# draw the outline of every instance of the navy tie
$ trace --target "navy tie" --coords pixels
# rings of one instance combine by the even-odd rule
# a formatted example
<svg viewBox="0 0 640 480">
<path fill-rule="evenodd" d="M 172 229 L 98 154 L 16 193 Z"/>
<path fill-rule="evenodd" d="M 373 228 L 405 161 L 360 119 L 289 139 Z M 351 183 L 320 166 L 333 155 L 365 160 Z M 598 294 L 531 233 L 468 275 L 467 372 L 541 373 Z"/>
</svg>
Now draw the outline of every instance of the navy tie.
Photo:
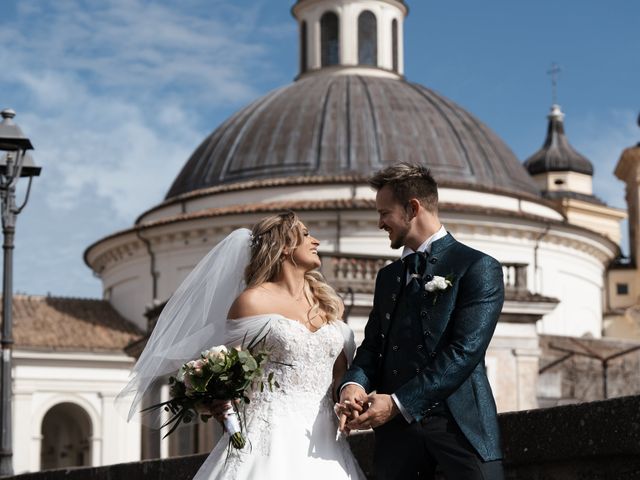
<svg viewBox="0 0 640 480">
<path fill-rule="evenodd" d="M 414 294 L 419 293 L 422 287 L 422 278 L 426 270 L 427 258 L 426 260 L 427 254 L 423 252 L 418 252 L 408 255 L 404 260 L 410 280 L 407 286 L 408 292 Z"/>
</svg>

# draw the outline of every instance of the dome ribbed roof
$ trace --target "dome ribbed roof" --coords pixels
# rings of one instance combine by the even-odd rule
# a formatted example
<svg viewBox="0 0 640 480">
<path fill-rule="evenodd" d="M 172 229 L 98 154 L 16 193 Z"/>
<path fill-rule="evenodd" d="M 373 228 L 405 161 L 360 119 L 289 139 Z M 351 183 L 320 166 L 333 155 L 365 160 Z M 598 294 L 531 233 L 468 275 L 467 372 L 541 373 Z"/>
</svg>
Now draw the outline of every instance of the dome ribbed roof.
<svg viewBox="0 0 640 480">
<path fill-rule="evenodd" d="M 589 175 L 593 175 L 594 170 L 593 166 L 589 160 L 578 152 L 571 146 L 565 134 L 563 122 L 564 116 L 558 105 L 554 105 L 548 117 L 549 120 L 547 134 L 543 147 L 524 162 L 525 167 L 531 175 L 541 174 L 553 171 L 570 171 Z"/>
<path fill-rule="evenodd" d="M 376 170 L 396 162 L 420 163 L 429 167 L 440 184 L 463 184 L 482 189 L 506 191 L 518 195 L 539 196 L 538 188 L 511 151 L 494 132 L 469 113 L 451 101 L 422 86 L 400 80 L 354 75 L 317 75 L 296 82 L 267 94 L 232 116 L 211 134 L 195 151 L 175 180 L 166 197 L 170 198 L 199 189 L 241 181 L 296 176 L 331 176 L 349 174 L 369 175 Z"/>
</svg>

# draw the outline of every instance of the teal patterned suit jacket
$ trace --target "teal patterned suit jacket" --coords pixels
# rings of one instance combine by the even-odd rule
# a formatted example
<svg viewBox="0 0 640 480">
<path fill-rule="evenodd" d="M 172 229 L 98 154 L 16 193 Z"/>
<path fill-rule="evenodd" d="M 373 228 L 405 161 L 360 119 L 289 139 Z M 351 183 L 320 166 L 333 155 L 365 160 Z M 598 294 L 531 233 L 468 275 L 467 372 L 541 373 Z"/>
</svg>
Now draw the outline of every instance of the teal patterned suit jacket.
<svg viewBox="0 0 640 480">
<path fill-rule="evenodd" d="M 493 258 L 456 241 L 451 234 L 433 242 L 425 276 L 451 276 L 453 285 L 446 290 L 423 295 L 415 308 L 420 309 L 425 350 L 428 354 L 428 360 L 422 371 L 394 392 L 404 409 L 418 422 L 437 404 L 444 401 L 461 430 L 485 462 L 502 458 L 495 403 L 485 370 L 484 357 L 499 318 L 504 298 L 504 284 L 501 264 Z M 376 390 L 388 342 L 388 335 L 396 304 L 406 280 L 402 262 L 398 260 L 380 270 L 376 280 L 374 303 L 365 331 L 365 337 L 342 383 L 357 382 L 369 392 Z"/>
</svg>

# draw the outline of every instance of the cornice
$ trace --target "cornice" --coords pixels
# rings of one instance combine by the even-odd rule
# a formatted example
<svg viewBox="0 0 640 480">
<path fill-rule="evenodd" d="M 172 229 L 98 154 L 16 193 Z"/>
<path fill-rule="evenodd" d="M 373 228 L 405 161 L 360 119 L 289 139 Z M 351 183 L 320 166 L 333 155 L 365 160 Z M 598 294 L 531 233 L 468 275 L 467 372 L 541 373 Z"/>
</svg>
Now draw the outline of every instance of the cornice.
<svg viewBox="0 0 640 480">
<path fill-rule="evenodd" d="M 193 191 L 170 198 L 140 214 L 135 221 L 136 225 L 142 222 L 144 217 L 159 210 L 176 205 L 182 205 L 182 210 L 186 211 L 185 207 L 188 202 L 205 197 L 226 193 L 258 189 L 272 189 L 281 187 L 296 186 L 304 187 L 310 185 L 343 185 L 368 186 L 368 176 L 353 174 L 354 175 L 310 176 L 294 176 L 246 181 L 214 186 Z M 524 191 L 519 195 L 505 189 L 481 187 L 477 185 L 464 182 L 449 182 L 443 181 L 437 183 L 440 189 L 446 188 L 466 190 L 499 195 L 534 202 L 560 212 L 558 205 L 554 202 L 539 196 L 531 195 Z"/>
<path fill-rule="evenodd" d="M 352 200 L 291 201 L 264 203 L 204 210 L 197 212 L 183 214 L 137 225 L 133 228 L 115 233 L 96 242 L 85 250 L 84 258 L 88 266 L 98 273 L 128 258 L 141 257 L 148 253 L 136 234 L 142 232 L 155 250 L 161 246 L 165 249 L 180 248 L 190 245 L 212 245 L 235 228 L 248 226 L 247 215 L 268 214 L 290 209 L 300 213 L 317 212 L 327 214 L 327 219 L 322 220 L 322 229 L 336 221 L 334 212 L 363 211 L 371 212 L 371 218 L 355 218 L 341 217 L 341 229 L 350 225 L 359 230 L 368 229 L 377 230 L 374 200 L 356 199 Z M 545 231 L 544 242 L 580 251 L 595 258 L 606 266 L 619 252 L 619 246 L 603 235 L 586 228 L 526 213 L 454 204 L 440 204 L 440 218 L 452 231 L 469 236 L 516 238 L 536 242 Z M 230 217 L 225 225 L 213 225 L 208 221 L 224 217 Z M 103 251 L 89 262 L 89 256 L 96 248 L 104 247 Z M 305 222 L 312 227 L 319 221 L 308 217 Z M 232 221 L 235 215 L 237 222 Z"/>
<path fill-rule="evenodd" d="M 305 9 L 310 6 L 312 6 L 323 3 L 328 3 L 327 0 L 298 0 L 291 8 L 292 15 L 296 18 L 300 10 Z M 385 3 L 394 6 L 402 11 L 405 17 L 409 14 L 409 8 L 407 4 L 402 0 L 375 0 L 376 2 Z M 332 2 L 334 3 L 347 3 L 349 0 L 342 0 L 338 2 Z"/>
</svg>

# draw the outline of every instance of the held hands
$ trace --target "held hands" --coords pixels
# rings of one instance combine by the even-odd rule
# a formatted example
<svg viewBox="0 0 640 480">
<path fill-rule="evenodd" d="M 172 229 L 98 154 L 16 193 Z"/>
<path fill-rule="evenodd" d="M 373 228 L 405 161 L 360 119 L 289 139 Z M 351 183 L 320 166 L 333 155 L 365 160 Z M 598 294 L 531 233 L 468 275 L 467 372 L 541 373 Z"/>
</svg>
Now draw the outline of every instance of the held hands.
<svg viewBox="0 0 640 480">
<path fill-rule="evenodd" d="M 355 419 L 368 408 L 368 397 L 365 390 L 361 386 L 354 384 L 349 384 L 342 389 L 340 393 L 340 402 L 336 404 L 335 409 L 339 419 L 339 431 L 348 435 L 351 429 L 347 427 L 347 423 Z"/>
<path fill-rule="evenodd" d="M 396 416 L 399 412 L 398 408 L 390 395 L 382 394 L 376 394 L 366 395 L 366 392 L 359 385 L 348 385 L 341 391 L 340 403 L 336 404 L 336 411 L 340 420 L 339 430 L 348 435 L 351 430 L 363 430 L 380 426 L 387 422 Z"/>
</svg>

